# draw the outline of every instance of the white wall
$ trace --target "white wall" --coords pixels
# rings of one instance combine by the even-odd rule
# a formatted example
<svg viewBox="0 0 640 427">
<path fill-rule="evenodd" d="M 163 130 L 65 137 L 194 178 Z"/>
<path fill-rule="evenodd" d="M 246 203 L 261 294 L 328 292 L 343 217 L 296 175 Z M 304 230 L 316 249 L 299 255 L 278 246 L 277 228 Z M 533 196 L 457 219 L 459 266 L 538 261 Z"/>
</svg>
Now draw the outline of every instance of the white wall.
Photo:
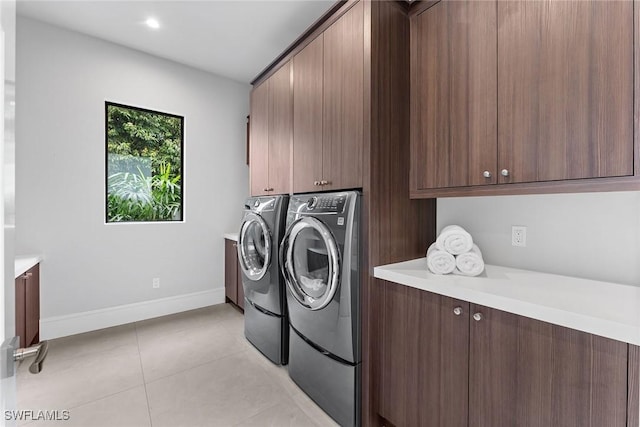
<svg viewBox="0 0 640 427">
<path fill-rule="evenodd" d="M 13 270 L 15 241 L 14 235 L 15 223 L 15 112 L 12 104 L 15 100 L 15 58 L 16 4 L 14 0 L 0 2 L 0 30 L 2 34 L 0 41 L 0 118 L 0 184 L 0 190 L 2 194 L 0 201 L 0 220 L 3 224 L 3 228 L 0 232 L 0 275 L 4 284 L 4 290 L 0 292 L 0 341 L 4 341 L 4 337 L 13 337 L 15 330 L 15 291 Z M 0 409 L 11 408 L 4 403 L 10 403 L 1 397 L 6 385 L 4 379 L 0 383 Z M 0 426 L 5 424 L 0 420 Z M 0 360 L 4 360 L 0 355 Z"/>
<path fill-rule="evenodd" d="M 480 248 L 487 263 L 539 271 L 640 286 L 640 192 L 614 192 L 606 193 L 566 194 L 438 199 L 437 216 L 437 231 L 450 224 L 459 224 L 469 231 Z M 511 225 L 523 225 L 527 227 L 527 247 L 511 246 Z"/>
<path fill-rule="evenodd" d="M 43 255 L 41 293 L 41 314 L 44 319 L 182 295 L 213 291 L 223 298 L 223 233 L 237 229 L 243 201 L 248 192 L 248 169 L 245 163 L 245 129 L 250 87 L 220 77 L 123 47 L 28 19 L 19 16 L 17 32 L 17 114 L 16 227 L 17 253 L 39 253 Z M 185 117 L 184 223 L 144 224 L 105 224 L 104 188 L 105 184 L 105 100 L 181 115 Z M 161 278 L 161 289 L 152 289 L 152 277 Z"/>
</svg>

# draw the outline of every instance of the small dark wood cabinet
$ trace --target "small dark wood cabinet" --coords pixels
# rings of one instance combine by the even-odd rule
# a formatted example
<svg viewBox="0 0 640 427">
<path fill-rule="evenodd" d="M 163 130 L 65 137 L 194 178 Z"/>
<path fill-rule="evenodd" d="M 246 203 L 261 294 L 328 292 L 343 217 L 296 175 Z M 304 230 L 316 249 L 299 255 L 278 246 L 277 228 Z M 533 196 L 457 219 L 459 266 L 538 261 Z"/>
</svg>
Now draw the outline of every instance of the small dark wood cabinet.
<svg viewBox="0 0 640 427">
<path fill-rule="evenodd" d="M 363 1 L 359 1 L 324 32 L 323 78 L 324 82 L 323 101 L 323 181 L 322 190 L 333 190 L 362 187 L 362 167 L 364 120 L 364 12 Z"/>
<path fill-rule="evenodd" d="M 39 263 L 15 279 L 15 293 L 16 335 L 20 337 L 20 347 L 28 347 L 39 342 L 40 299 L 39 286 Z"/>
<path fill-rule="evenodd" d="M 234 304 L 244 310 L 244 291 L 242 283 L 242 273 L 240 270 L 237 254 L 237 244 L 235 240 L 225 239 L 225 269 L 224 273 L 225 281 L 225 300 Z"/>
<path fill-rule="evenodd" d="M 534 427 L 557 426 L 580 426 L 627 427 L 627 410 L 628 344 L 571 329 L 492 309 L 470 303 L 469 397 L 469 425 L 483 427 L 529 426 Z"/>
<path fill-rule="evenodd" d="M 384 299 L 382 303 L 381 326 L 380 415 L 395 426 L 466 427 L 468 422 L 469 340 L 469 316 L 468 303 L 386 282 L 378 282 L 384 286 Z M 457 317 L 452 310 L 466 306 Z"/>
<path fill-rule="evenodd" d="M 411 82 L 412 86 L 411 117 L 412 154 L 411 159 L 412 185 L 414 190 L 482 185 L 496 183 L 497 153 L 497 55 L 496 4 L 491 1 L 442 1 L 411 18 Z M 488 171 L 490 176 L 485 177 L 484 171 Z"/>
<path fill-rule="evenodd" d="M 294 74 L 293 78 L 294 86 L 293 130 L 294 134 L 293 153 L 293 193 L 317 191 L 319 182 L 323 179 L 323 164 L 322 160 L 323 146 L 323 63 L 324 35 L 320 34 L 297 54 L 293 58 Z"/>
<path fill-rule="evenodd" d="M 498 25 L 498 169 L 510 172 L 506 176 L 500 173 L 498 182 L 507 183 L 545 181 L 633 175 L 633 136 L 634 44 L 633 2 L 569 1 L 497 1 Z"/>
<path fill-rule="evenodd" d="M 251 116 L 249 162 L 250 172 L 250 191 L 251 195 L 262 195 L 266 193 L 264 190 L 268 187 L 268 118 L 268 93 L 268 81 L 254 88 L 251 93 L 250 102 Z"/>
<path fill-rule="evenodd" d="M 570 426 L 627 427 L 627 420 L 637 416 L 637 385 L 638 347 L 621 342 L 400 285 L 382 281 L 384 299 L 380 328 L 379 414 L 387 425 L 443 427 L 531 427 Z"/>
<path fill-rule="evenodd" d="M 258 86 L 254 87 L 251 93 L 251 105 L 250 148 L 249 152 L 250 164 L 250 191 L 252 196 L 274 194 L 287 194 L 291 191 L 290 179 L 291 161 L 292 115 L 291 62 L 287 62 L 268 79 Z"/>
</svg>

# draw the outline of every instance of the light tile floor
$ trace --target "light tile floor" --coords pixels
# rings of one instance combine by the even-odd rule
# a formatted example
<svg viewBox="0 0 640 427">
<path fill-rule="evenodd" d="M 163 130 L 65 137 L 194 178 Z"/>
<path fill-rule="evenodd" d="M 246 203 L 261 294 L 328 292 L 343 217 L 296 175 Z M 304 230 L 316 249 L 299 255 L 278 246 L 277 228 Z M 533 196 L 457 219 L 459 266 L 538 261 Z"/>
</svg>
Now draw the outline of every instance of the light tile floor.
<svg viewBox="0 0 640 427">
<path fill-rule="evenodd" d="M 69 427 L 107 426 L 112 427 L 175 426 L 336 426 L 335 422 L 327 415 L 290 380 L 286 370 L 271 363 L 243 337 L 243 315 L 227 303 L 206 308 L 50 341 L 49 353 L 41 374 L 33 375 L 28 372 L 29 360 L 21 363 L 17 377 L 18 391 L 18 409 L 33 410 L 70 410 L 69 421 L 34 421 L 21 424 L 36 427 L 51 425 Z"/>
</svg>

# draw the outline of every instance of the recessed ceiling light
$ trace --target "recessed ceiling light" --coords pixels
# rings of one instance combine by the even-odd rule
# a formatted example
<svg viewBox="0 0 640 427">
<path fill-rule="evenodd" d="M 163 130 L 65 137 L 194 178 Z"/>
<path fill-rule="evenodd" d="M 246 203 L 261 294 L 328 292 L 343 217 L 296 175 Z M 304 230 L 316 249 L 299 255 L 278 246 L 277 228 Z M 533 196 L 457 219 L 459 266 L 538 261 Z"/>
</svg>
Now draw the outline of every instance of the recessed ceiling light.
<svg viewBox="0 0 640 427">
<path fill-rule="evenodd" d="M 160 24 L 157 19 L 153 18 L 148 18 L 145 22 L 145 24 L 149 27 L 153 29 L 158 29 L 160 26 Z"/>
</svg>

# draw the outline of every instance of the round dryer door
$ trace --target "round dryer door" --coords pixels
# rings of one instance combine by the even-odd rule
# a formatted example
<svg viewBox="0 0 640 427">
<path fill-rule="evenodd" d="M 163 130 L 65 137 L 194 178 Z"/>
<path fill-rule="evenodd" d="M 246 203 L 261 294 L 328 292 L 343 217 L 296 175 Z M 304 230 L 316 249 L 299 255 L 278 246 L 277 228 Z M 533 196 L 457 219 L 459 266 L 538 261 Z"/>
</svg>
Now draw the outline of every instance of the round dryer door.
<svg viewBox="0 0 640 427">
<path fill-rule="evenodd" d="M 240 266 L 244 273 L 250 280 L 257 281 L 263 278 L 269 268 L 271 255 L 271 238 L 269 230 L 264 220 L 258 214 L 250 213 L 246 215 L 238 236 L 238 257 Z"/>
<path fill-rule="evenodd" d="M 280 248 L 280 256 L 282 268 L 289 291 L 297 301 L 305 307 L 312 310 L 319 310 L 327 306 L 333 298 L 338 287 L 339 281 L 340 255 L 335 240 L 329 229 L 318 219 L 311 217 L 304 217 L 291 224 Z"/>
</svg>

